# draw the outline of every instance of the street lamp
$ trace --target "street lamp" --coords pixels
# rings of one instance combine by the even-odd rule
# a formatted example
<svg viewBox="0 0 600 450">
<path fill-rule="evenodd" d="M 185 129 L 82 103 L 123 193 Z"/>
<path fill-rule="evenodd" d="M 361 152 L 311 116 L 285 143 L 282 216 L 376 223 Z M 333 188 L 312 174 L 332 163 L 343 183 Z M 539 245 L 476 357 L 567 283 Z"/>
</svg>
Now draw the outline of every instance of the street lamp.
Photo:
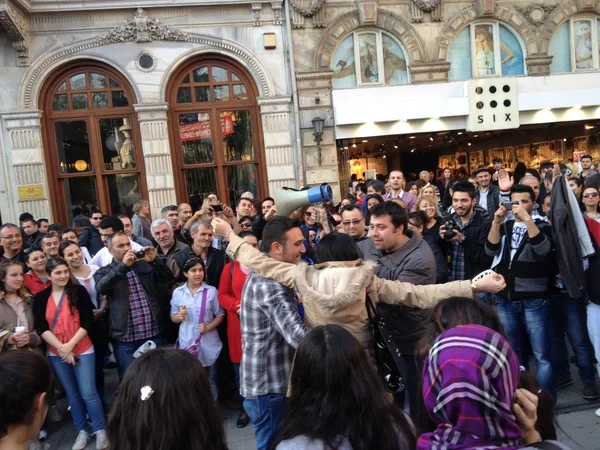
<svg viewBox="0 0 600 450">
<path fill-rule="evenodd" d="M 324 119 L 320 117 L 315 117 L 312 121 L 313 129 L 313 133 L 315 142 L 316 142 L 319 146 L 322 139 L 324 123 L 325 119 Z"/>
</svg>

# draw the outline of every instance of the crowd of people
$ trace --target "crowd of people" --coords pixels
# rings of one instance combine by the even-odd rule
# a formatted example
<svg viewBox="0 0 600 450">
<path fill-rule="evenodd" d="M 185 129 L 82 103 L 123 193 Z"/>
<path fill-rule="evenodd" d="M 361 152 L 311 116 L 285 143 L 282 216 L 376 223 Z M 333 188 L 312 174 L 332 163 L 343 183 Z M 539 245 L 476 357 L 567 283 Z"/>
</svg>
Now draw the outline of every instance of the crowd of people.
<svg viewBox="0 0 600 450">
<path fill-rule="evenodd" d="M 441 168 L 437 182 L 428 170 L 407 180 L 399 169 L 373 180 L 351 179 L 341 203 L 310 204 L 286 216 L 279 215 L 273 197 L 257 201 L 251 192 L 243 193 L 234 211 L 210 192 L 197 212 L 187 203 L 162 207 L 161 217 L 151 221 L 149 201 L 142 200 L 133 205 L 133 215 L 109 216 L 94 207 L 75 210 L 71 228 L 23 213 L 18 224 L 4 223 L 0 228 L 0 449 L 44 448 L 48 421 L 61 421 L 56 395 L 65 394 L 77 436 L 72 449 L 83 450 L 94 435 L 96 449 L 227 449 L 219 405 L 241 408 L 236 424 L 240 429 L 252 423 L 258 450 L 331 449 L 376 449 L 565 448 L 557 440 L 553 414 L 559 391 L 572 383 L 567 337 L 581 378 L 584 400 L 595 400 L 599 396 L 596 384 L 600 357 L 600 279 L 593 276 L 600 267 L 600 177 L 582 157 L 582 172 L 572 178 L 562 165 L 542 164 L 541 171 L 524 168 L 509 174 L 500 160 L 471 174 Z M 378 323 L 394 346 L 401 382 L 392 387 L 376 346 Z M 114 363 L 121 383 L 114 400 L 104 393 L 104 372 Z"/>
</svg>

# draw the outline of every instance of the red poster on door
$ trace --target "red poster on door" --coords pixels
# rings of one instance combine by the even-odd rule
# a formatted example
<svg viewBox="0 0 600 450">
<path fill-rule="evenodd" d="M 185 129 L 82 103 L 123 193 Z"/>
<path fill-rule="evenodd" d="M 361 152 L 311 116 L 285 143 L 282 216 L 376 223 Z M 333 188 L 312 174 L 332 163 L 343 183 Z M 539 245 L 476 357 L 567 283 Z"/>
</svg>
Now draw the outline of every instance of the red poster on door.
<svg viewBox="0 0 600 450">
<path fill-rule="evenodd" d="M 210 123 L 207 119 L 206 121 L 184 124 L 180 124 L 179 131 L 180 129 L 180 139 L 182 142 L 199 140 L 204 139 L 211 139 L 211 134 Z M 234 133 L 233 119 L 231 114 L 227 114 L 222 116 L 221 117 L 221 130 L 223 136 Z"/>
</svg>

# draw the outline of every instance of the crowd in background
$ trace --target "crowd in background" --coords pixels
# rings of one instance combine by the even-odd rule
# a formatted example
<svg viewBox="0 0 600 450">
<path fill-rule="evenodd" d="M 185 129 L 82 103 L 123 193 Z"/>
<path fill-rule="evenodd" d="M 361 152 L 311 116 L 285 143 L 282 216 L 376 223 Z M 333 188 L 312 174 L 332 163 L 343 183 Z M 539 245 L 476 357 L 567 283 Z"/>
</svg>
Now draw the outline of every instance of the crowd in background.
<svg viewBox="0 0 600 450">
<path fill-rule="evenodd" d="M 600 266 L 600 176 L 593 171 L 591 157 L 584 156 L 581 172 L 572 177 L 567 167 L 543 162 L 539 171 L 519 166 L 511 175 L 499 160 L 468 175 L 464 170 L 438 169 L 438 177 L 426 170 L 406 178 L 399 169 L 369 181 L 353 177 L 340 203 L 311 204 L 281 217 L 271 196 L 258 201 L 250 191 L 242 194 L 234 210 L 210 192 L 197 212 L 187 203 L 163 206 L 160 218 L 151 219 L 149 201 L 141 200 L 133 206 L 133 215 L 110 216 L 93 207 L 77 208 L 70 227 L 22 213 L 19 223 L 0 226 L 0 448 L 44 447 L 48 421 L 60 421 L 56 393 L 66 395 L 77 437 L 72 449 L 84 449 L 94 434 L 97 449 L 176 449 L 227 448 L 218 404 L 240 408 L 236 426 L 253 425 L 258 449 L 276 449 L 523 448 L 542 442 L 559 449 L 552 413 L 560 390 L 572 384 L 567 337 L 582 384 L 582 398 L 596 400 L 600 354 L 600 279 L 594 276 Z M 385 326 L 401 357 L 397 362 L 403 380 L 394 387 L 383 381 L 381 361 L 373 347 L 374 333 L 369 306 Z M 104 392 L 104 371 L 116 365 L 121 385 L 113 402 Z M 496 273 L 475 278 L 490 268 Z"/>
</svg>

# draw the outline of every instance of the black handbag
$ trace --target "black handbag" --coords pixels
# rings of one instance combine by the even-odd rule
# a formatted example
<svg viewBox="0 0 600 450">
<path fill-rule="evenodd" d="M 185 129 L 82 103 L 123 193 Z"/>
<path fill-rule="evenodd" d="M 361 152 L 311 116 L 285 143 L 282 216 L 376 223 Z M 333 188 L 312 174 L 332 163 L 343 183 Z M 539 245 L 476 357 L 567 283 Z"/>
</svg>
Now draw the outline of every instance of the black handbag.
<svg viewBox="0 0 600 450">
<path fill-rule="evenodd" d="M 399 393 L 405 390 L 405 382 L 407 370 L 406 364 L 392 336 L 387 329 L 385 323 L 383 316 L 379 314 L 375 305 L 368 295 L 366 298 L 366 307 L 372 335 L 373 346 L 373 350 L 379 374 L 384 384 L 386 390 L 394 394 Z"/>
</svg>

